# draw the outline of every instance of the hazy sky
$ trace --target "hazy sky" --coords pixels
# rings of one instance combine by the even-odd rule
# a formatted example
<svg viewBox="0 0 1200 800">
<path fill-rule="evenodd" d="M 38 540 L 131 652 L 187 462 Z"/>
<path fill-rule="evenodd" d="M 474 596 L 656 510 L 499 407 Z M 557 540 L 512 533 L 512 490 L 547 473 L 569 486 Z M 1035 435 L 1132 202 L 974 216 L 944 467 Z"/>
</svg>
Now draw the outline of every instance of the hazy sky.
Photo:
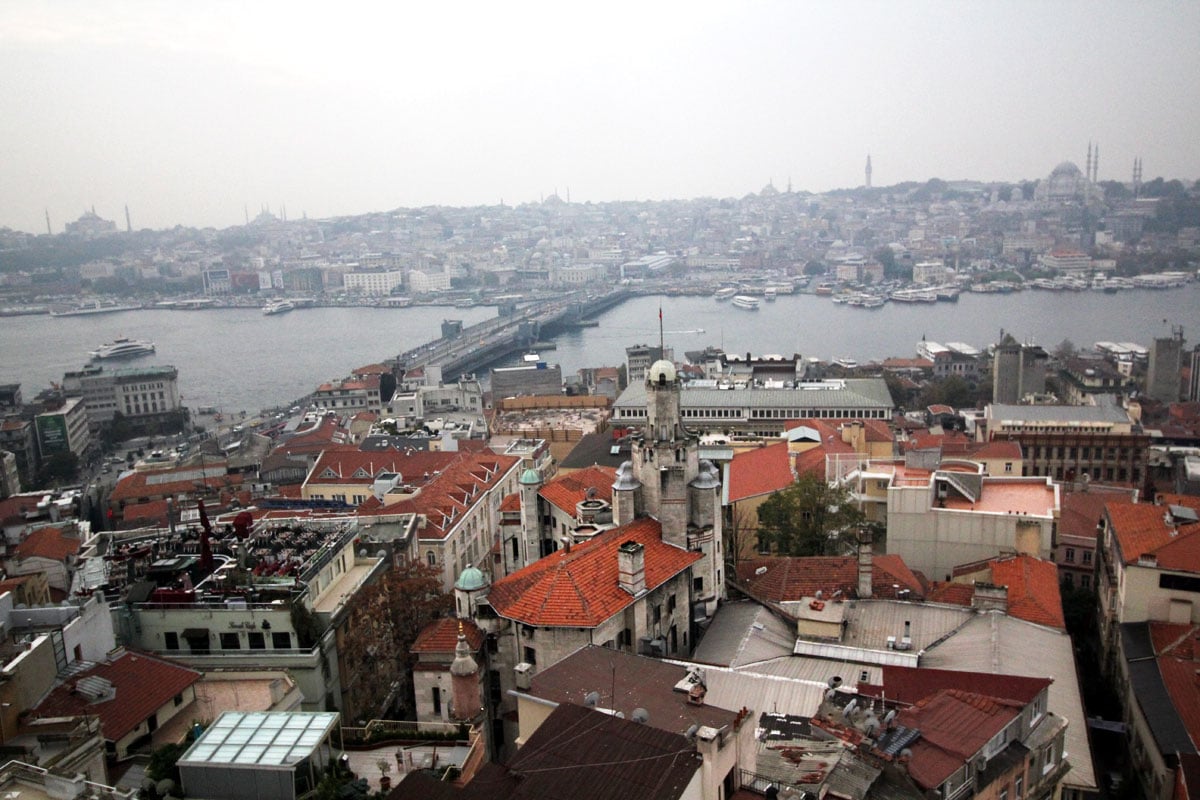
<svg viewBox="0 0 1200 800">
<path fill-rule="evenodd" d="M 768 183 L 814 191 L 862 184 L 866 153 L 872 153 L 875 185 L 934 177 L 1014 180 L 1041 177 L 1063 159 L 1084 163 L 1089 138 L 1100 142 L 1100 179 L 1129 180 L 1134 156 L 1142 156 L 1146 176 L 1200 178 L 1200 2 L 842 2 L 426 3 L 106 2 L 5 2 L 0 5 L 0 226 L 44 233 L 47 208 L 56 232 L 88 207 L 123 226 L 126 203 L 137 227 L 241 224 L 244 207 L 286 206 L 289 217 L 352 214 L 404 206 L 521 203 L 558 191 L 574 201 L 744 195 Z"/>
</svg>

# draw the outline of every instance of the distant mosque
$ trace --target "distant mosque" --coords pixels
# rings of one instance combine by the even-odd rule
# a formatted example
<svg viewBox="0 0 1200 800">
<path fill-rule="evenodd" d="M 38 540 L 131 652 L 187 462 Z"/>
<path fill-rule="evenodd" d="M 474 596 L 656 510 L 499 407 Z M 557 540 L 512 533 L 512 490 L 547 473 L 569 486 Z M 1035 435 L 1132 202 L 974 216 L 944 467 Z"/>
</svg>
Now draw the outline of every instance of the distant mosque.
<svg viewBox="0 0 1200 800">
<path fill-rule="evenodd" d="M 1053 169 L 1047 178 L 1040 180 L 1034 192 L 1035 201 L 1056 202 L 1074 202 L 1089 204 L 1102 201 L 1103 193 L 1097 182 L 1098 173 L 1099 147 L 1088 144 L 1086 173 L 1074 163 L 1069 161 L 1062 162 Z"/>
</svg>

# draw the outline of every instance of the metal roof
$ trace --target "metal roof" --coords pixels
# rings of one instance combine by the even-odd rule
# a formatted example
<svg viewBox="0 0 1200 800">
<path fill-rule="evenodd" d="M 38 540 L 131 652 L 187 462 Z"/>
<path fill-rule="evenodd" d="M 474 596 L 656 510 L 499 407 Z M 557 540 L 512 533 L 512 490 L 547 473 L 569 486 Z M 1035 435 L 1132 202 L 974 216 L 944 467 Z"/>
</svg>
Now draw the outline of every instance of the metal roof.
<svg viewBox="0 0 1200 800">
<path fill-rule="evenodd" d="M 721 605 L 692 657 L 696 662 L 737 668 L 788 655 L 792 652 L 795 636 L 792 628 L 761 605 L 750 601 L 738 601 Z"/>
<path fill-rule="evenodd" d="M 1097 786 L 1087 735 L 1086 717 L 1083 709 L 1071 639 L 1065 632 L 1028 622 L 996 612 L 976 615 L 943 641 L 930 648 L 922 658 L 921 666 L 952 670 L 1007 675 L 1048 677 L 1053 680 L 1048 691 L 1048 711 L 1067 720 L 1066 749 L 1071 767 L 1064 780 L 1066 785 L 1096 792 Z"/>
<path fill-rule="evenodd" d="M 993 404 L 988 407 L 988 417 L 994 420 L 1040 422 L 1093 422 L 1130 423 L 1129 414 L 1121 407 L 1109 404 L 1099 404 L 1094 406 Z"/>
<path fill-rule="evenodd" d="M 1187 753 L 1197 753 L 1196 749 L 1164 683 L 1157 660 L 1134 661 L 1128 664 L 1128 673 L 1133 696 L 1141 709 L 1160 752 L 1164 754 Z"/>
<path fill-rule="evenodd" d="M 827 388 L 822 384 L 814 384 L 812 388 L 768 388 L 749 388 L 741 390 L 729 390 L 683 387 L 681 394 L 681 408 L 727 408 L 732 407 L 755 408 L 841 408 L 892 409 L 894 405 L 885 381 L 881 378 L 847 379 Z M 629 386 L 614 403 L 614 408 L 645 407 L 647 403 L 645 385 L 636 383 Z"/>
<path fill-rule="evenodd" d="M 1147 659 L 1153 659 L 1156 655 L 1150 633 L 1149 623 L 1144 622 L 1136 623 L 1122 623 L 1120 639 L 1124 658 L 1130 662 Z"/>
</svg>

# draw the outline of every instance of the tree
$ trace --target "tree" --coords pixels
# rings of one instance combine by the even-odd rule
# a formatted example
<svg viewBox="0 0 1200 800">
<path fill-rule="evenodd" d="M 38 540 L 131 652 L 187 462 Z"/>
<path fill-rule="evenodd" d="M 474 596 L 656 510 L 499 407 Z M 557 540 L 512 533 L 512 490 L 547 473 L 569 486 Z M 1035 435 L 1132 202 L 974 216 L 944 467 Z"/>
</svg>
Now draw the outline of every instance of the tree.
<svg viewBox="0 0 1200 800">
<path fill-rule="evenodd" d="M 832 486 L 819 476 L 810 473 L 801 476 L 790 486 L 773 494 L 760 506 L 758 511 L 760 534 L 769 541 L 774 551 L 782 555 L 805 556 L 842 554 L 851 538 L 853 530 L 863 522 L 864 516 L 861 510 L 854 505 L 848 490 L 839 486 Z"/>
<path fill-rule="evenodd" d="M 72 451 L 62 451 L 51 455 L 44 461 L 39 472 L 39 485 L 43 486 L 58 482 L 67 482 L 75 478 L 79 465 L 79 459 Z"/>
<path fill-rule="evenodd" d="M 1072 341 L 1068 337 L 1059 343 L 1054 350 L 1054 356 L 1057 361 L 1062 362 L 1067 360 L 1075 355 L 1077 349 Z"/>
<path fill-rule="evenodd" d="M 891 247 L 886 245 L 877 249 L 873 255 L 874 259 L 883 266 L 885 277 L 892 277 L 897 270 L 895 254 Z"/>
<path fill-rule="evenodd" d="M 823 275 L 827 272 L 826 266 L 822 261 L 813 259 L 809 261 L 805 266 L 803 271 L 804 275 L 810 276 Z"/>
</svg>

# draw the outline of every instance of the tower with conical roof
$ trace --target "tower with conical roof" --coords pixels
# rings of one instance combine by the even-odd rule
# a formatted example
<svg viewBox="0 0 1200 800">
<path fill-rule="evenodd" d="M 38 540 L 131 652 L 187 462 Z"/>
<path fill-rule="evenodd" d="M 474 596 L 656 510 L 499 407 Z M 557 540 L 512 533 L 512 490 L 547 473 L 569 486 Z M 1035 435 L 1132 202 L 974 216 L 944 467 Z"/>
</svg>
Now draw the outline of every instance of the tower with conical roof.
<svg viewBox="0 0 1200 800">
<path fill-rule="evenodd" d="M 546 554 L 542 552 L 541 517 L 539 501 L 539 492 L 543 484 L 542 476 L 534 468 L 527 468 L 518 478 L 521 510 L 521 534 L 519 547 L 521 552 L 512 556 L 514 570 L 529 564 Z"/>
<path fill-rule="evenodd" d="M 868 152 L 865 169 L 865 188 L 872 188 L 872 164 L 870 155 Z"/>
<path fill-rule="evenodd" d="M 452 690 L 451 716 L 454 720 L 462 722 L 470 721 L 480 717 L 483 711 L 480 700 L 479 681 L 479 667 L 472 655 L 470 646 L 467 641 L 462 622 L 460 620 L 454 659 L 450 667 Z"/>
</svg>

